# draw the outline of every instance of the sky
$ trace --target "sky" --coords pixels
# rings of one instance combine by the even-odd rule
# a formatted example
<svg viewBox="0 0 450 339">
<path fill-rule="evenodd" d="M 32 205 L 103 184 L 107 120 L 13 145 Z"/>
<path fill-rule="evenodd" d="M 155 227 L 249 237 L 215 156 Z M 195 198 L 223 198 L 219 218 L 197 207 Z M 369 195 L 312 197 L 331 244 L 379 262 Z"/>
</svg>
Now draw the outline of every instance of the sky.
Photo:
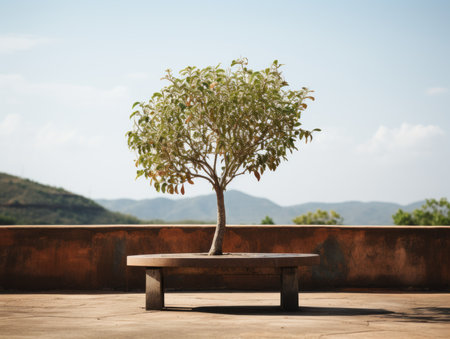
<svg viewBox="0 0 450 339">
<path fill-rule="evenodd" d="M 227 69 L 234 58 L 247 57 L 253 70 L 267 68 L 275 58 L 283 65 L 283 75 L 293 90 L 304 86 L 314 90 L 315 102 L 311 102 L 302 117 L 303 128 L 322 128 L 311 143 L 304 144 L 273 172 L 266 172 L 258 183 L 253 174 L 236 178 L 228 187 L 287 206 L 306 202 L 385 201 L 405 204 L 424 199 L 450 197 L 450 1 L 251 1 L 247 0 L 233 1 L 8 1 L 0 0 L 0 171 L 59 187 L 90 198 L 130 198 L 179 197 L 157 193 L 143 177 L 136 180 L 135 155 L 128 149 L 125 134 L 133 126 L 129 118 L 133 102 L 148 100 L 154 92 L 168 84 L 160 79 L 169 68 L 175 73 L 189 65 L 201 67 L 220 64 Z M 213 193 L 209 183 L 198 181 L 186 188 L 185 198 Z"/>
</svg>

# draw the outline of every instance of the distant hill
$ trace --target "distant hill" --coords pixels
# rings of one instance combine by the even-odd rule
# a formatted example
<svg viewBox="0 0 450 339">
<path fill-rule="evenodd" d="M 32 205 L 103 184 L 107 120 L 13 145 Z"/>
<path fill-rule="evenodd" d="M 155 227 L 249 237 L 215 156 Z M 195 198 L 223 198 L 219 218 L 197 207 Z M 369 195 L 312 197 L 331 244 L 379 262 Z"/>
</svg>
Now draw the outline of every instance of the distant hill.
<svg viewBox="0 0 450 339">
<path fill-rule="evenodd" d="M 251 196 L 235 190 L 225 192 L 225 200 L 228 224 L 259 224 L 266 215 L 270 216 L 277 224 L 292 224 L 292 219 L 301 214 L 319 209 L 328 210 L 333 209 L 344 217 L 344 225 L 393 225 L 392 216 L 400 207 L 406 211 L 411 211 L 423 205 L 424 201 L 417 202 L 406 206 L 393 203 L 377 202 L 362 202 L 354 201 L 338 203 L 308 203 L 285 207 L 279 206 L 268 199 Z M 124 199 L 110 200 L 100 199 L 98 203 L 111 210 L 133 215 L 139 218 L 148 220 L 155 219 L 161 219 L 167 221 L 173 221 L 185 219 L 206 220 L 216 220 L 216 199 L 214 194 L 201 196 L 174 200 L 165 198 L 160 198 L 141 200 Z"/>
<path fill-rule="evenodd" d="M 58 224 L 62 225 L 66 224 L 70 225 L 79 224 L 135 224 L 141 222 L 135 217 L 131 216 L 109 211 L 95 202 L 81 196 L 68 192 L 61 188 L 56 188 L 44 185 L 25 179 L 3 173 L 0 173 L 0 224 L 16 224 L 20 225 L 31 224 L 51 225 Z"/>
<path fill-rule="evenodd" d="M 94 201 L 72 193 L 60 188 L 51 187 L 0 172 L 0 224 L 46 224 L 50 225 L 99 224 L 126 224 L 175 222 L 180 223 L 214 223 L 216 218 L 216 199 L 214 194 L 174 200 L 165 198 L 159 198 L 143 200 L 122 199 L 108 200 L 103 199 Z M 392 225 L 392 215 L 400 208 L 406 211 L 411 211 L 423 205 L 423 201 L 404 206 L 394 203 L 353 201 L 338 203 L 309 203 L 286 207 L 279 206 L 268 199 L 255 197 L 236 191 L 232 190 L 225 193 L 225 199 L 228 224 L 259 224 L 266 215 L 271 217 L 278 224 L 291 224 L 294 217 L 309 211 L 314 211 L 319 208 L 325 210 L 333 209 L 344 217 L 344 224 L 351 225 Z"/>
</svg>

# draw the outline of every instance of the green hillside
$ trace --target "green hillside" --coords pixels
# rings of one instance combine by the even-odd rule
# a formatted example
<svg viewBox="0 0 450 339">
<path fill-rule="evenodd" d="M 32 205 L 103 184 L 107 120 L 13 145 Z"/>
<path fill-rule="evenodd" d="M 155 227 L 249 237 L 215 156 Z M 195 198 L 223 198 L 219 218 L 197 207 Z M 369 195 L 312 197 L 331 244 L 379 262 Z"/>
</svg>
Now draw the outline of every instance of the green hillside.
<svg viewBox="0 0 450 339">
<path fill-rule="evenodd" d="M 3 173 L 0 173 L 0 224 L 33 225 L 31 224 L 48 225 L 53 225 L 100 224 L 136 224 L 141 222 L 135 217 L 115 212 L 110 212 L 92 200 L 83 197 L 69 192 L 61 188 L 56 188 L 44 185 L 25 179 Z"/>
</svg>

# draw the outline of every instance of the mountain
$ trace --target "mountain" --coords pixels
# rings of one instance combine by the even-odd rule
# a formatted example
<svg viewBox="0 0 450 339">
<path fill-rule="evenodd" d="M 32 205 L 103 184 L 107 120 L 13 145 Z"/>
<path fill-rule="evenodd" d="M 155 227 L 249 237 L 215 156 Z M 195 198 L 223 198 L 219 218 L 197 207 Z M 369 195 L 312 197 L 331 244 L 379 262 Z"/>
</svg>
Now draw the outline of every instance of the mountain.
<svg viewBox="0 0 450 339">
<path fill-rule="evenodd" d="M 406 211 L 411 211 L 423 205 L 423 201 L 404 206 L 395 203 L 375 202 L 364 202 L 354 201 L 338 203 L 308 203 L 285 207 L 276 204 L 268 199 L 251 196 L 235 190 L 225 192 L 225 202 L 227 213 L 227 224 L 259 224 L 265 216 L 269 216 L 278 224 L 292 224 L 292 219 L 301 214 L 319 209 L 328 210 L 332 209 L 339 213 L 344 219 L 344 225 L 393 225 L 392 216 L 400 208 Z M 186 198 L 174 200 L 165 198 L 160 198 L 141 200 L 122 199 L 112 200 L 100 199 L 98 203 L 111 210 L 129 214 L 145 220 L 159 219 L 167 221 L 174 221 L 186 219 L 206 220 L 215 221 L 217 212 L 215 195 L 211 194 L 190 198 Z"/>
<path fill-rule="evenodd" d="M 71 225 L 78 224 L 134 224 L 142 222 L 135 217 L 115 212 L 108 211 L 102 206 L 91 200 L 69 192 L 61 188 L 56 188 L 44 185 L 25 179 L 3 173 L 0 173 L 0 224 L 16 224 L 20 225 L 43 224 L 51 225 L 58 224 L 62 225 L 65 224 Z"/>
<path fill-rule="evenodd" d="M 190 223 L 199 221 L 214 223 L 216 218 L 216 198 L 214 194 L 176 200 L 161 198 L 142 200 L 122 199 L 93 201 L 60 188 L 56 188 L 40 184 L 30 180 L 0 173 L 0 224 L 71 224 L 134 224 L 143 223 L 139 219 L 162 223 L 167 222 Z M 392 215 L 400 208 L 406 211 L 411 211 L 423 205 L 423 201 L 404 206 L 394 203 L 353 201 L 338 203 L 309 203 L 292 206 L 284 207 L 278 205 L 268 199 L 251 196 L 235 190 L 225 192 L 225 200 L 228 224 L 259 224 L 265 216 L 269 216 L 278 224 L 292 224 L 292 219 L 301 214 L 319 209 L 328 210 L 333 209 L 343 216 L 345 225 L 392 225 Z"/>
<path fill-rule="evenodd" d="M 167 221 L 192 220 L 205 220 L 215 223 L 217 212 L 216 198 L 215 194 L 174 200 L 165 198 L 160 198 L 141 200 L 122 199 L 112 200 L 101 199 L 96 201 L 103 206 L 111 210 L 118 211 L 136 216 L 142 219 L 148 220 L 159 219 Z M 228 223 L 238 223 L 242 224 L 253 223 L 258 223 L 265 215 L 259 218 L 260 211 L 266 211 L 271 215 L 278 212 L 279 206 L 267 199 L 252 197 L 238 191 L 229 191 L 225 193 L 225 201 L 227 212 L 227 219 Z"/>
</svg>

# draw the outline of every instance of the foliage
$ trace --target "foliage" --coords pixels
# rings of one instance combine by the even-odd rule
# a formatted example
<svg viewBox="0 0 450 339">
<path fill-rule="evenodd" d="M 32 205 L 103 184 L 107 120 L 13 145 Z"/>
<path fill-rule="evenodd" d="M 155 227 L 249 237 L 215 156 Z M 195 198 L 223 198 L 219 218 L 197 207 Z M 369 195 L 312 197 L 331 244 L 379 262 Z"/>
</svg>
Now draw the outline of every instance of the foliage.
<svg viewBox="0 0 450 339">
<path fill-rule="evenodd" d="M 412 213 L 406 212 L 401 209 L 399 209 L 393 216 L 392 214 L 393 221 L 395 225 L 416 225 L 413 219 Z"/>
<path fill-rule="evenodd" d="M 262 218 L 261 224 L 264 225 L 274 225 L 275 223 L 271 217 L 267 216 L 263 219 Z"/>
<path fill-rule="evenodd" d="M 0 214 L 0 225 L 12 225 L 16 224 L 16 220 L 14 218 L 6 216 Z"/>
<path fill-rule="evenodd" d="M 313 132 L 302 128 L 300 121 L 301 114 L 307 107 L 306 100 L 314 100 L 308 89 L 304 87 L 299 91 L 285 89 L 289 84 L 281 77 L 280 64 L 275 60 L 270 67 L 260 71 L 254 71 L 248 68 L 246 58 L 231 62 L 231 69 L 225 70 L 218 66 L 201 69 L 190 66 L 180 71 L 180 77 L 175 77 L 169 69 L 163 79 L 169 80 L 170 84 L 154 94 L 148 102 L 136 102 L 132 107 L 137 109 L 129 117 L 134 120 L 134 128 L 127 133 L 129 147 L 137 153 L 137 177 L 144 176 L 156 190 L 172 194 L 185 193 L 185 183 L 194 184 L 193 179 L 200 178 L 206 180 L 211 184 L 216 193 L 218 204 L 218 223 L 210 254 L 221 254 L 221 241 L 226 223 L 223 193 L 227 186 L 235 177 L 252 172 L 258 181 L 266 170 L 275 170 L 282 160 L 287 158 L 287 153 L 297 149 L 296 140 L 311 141 Z"/>
<path fill-rule="evenodd" d="M 293 219 L 293 222 L 298 225 L 340 225 L 343 223 L 343 219 L 338 213 L 333 210 L 328 211 L 317 209 L 315 213 L 309 212 L 299 216 Z"/>
<path fill-rule="evenodd" d="M 450 225 L 450 202 L 445 198 L 441 198 L 439 201 L 435 199 L 427 199 L 425 204 L 419 209 L 415 209 L 412 213 L 406 212 L 401 209 L 398 210 L 397 213 L 392 216 L 393 220 L 396 225 Z"/>
<path fill-rule="evenodd" d="M 157 191 L 184 194 L 184 183 L 192 183 L 192 178 L 202 178 L 207 180 L 214 186 L 218 186 L 224 189 L 233 178 L 246 172 L 253 173 L 259 179 L 266 169 L 275 170 L 282 159 L 286 159 L 287 152 L 296 149 L 295 140 L 299 138 L 307 141 L 312 138 L 311 132 L 301 128 L 300 117 L 302 111 L 308 106 L 303 102 L 314 97 L 309 96 L 310 91 L 304 87 L 301 91 L 283 90 L 288 84 L 281 76 L 280 66 L 276 60 L 271 67 L 259 72 L 248 69 L 245 60 L 233 61 L 232 66 L 240 66 L 234 71 L 226 71 L 218 66 L 201 69 L 194 67 L 187 67 L 180 72 L 181 78 L 176 78 L 168 69 L 165 78 L 172 84 L 153 94 L 149 102 L 136 102 L 133 106 L 139 108 L 130 115 L 135 121 L 135 129 L 127 133 L 129 147 L 137 152 L 138 156 L 136 166 L 141 167 L 137 174 L 149 178 Z"/>
</svg>

